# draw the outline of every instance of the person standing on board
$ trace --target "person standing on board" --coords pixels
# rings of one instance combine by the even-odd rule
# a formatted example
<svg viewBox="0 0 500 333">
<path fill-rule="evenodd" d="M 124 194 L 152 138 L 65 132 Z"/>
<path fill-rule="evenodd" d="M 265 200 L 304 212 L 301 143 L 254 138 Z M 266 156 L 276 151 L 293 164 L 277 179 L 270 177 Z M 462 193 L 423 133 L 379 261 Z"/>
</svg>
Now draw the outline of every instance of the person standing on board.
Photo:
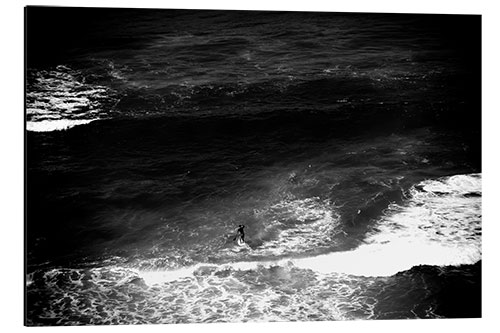
<svg viewBox="0 0 500 333">
<path fill-rule="evenodd" d="M 239 225 L 237 230 L 237 234 L 234 238 L 233 241 L 235 241 L 239 236 L 243 242 L 245 241 L 244 238 L 245 234 L 244 233 L 244 225 Z"/>
</svg>

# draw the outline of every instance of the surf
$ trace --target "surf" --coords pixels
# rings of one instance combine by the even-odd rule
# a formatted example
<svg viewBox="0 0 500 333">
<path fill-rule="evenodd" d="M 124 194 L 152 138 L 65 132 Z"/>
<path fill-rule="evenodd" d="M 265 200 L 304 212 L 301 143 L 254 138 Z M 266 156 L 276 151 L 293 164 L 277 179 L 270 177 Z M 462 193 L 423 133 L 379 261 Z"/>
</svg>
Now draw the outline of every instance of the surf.
<svg viewBox="0 0 500 333">
<path fill-rule="evenodd" d="M 26 106 L 26 129 L 30 132 L 47 132 L 67 130 L 73 127 L 88 124 L 99 119 L 108 117 L 110 109 L 118 100 L 115 92 L 110 88 L 100 85 L 86 82 L 86 78 L 81 71 L 63 65 L 59 65 L 49 70 L 29 70 L 27 83 Z"/>
<path fill-rule="evenodd" d="M 168 271 L 137 271 L 149 283 L 159 283 L 189 276 L 205 265 L 219 269 L 251 270 L 257 267 L 284 266 L 290 265 L 303 269 L 309 269 L 320 274 L 341 273 L 351 275 L 372 277 L 389 276 L 422 265 L 445 266 L 455 266 L 475 264 L 481 259 L 481 174 L 447 176 L 436 180 L 426 180 L 412 187 L 409 191 L 409 198 L 404 204 L 391 204 L 360 246 L 354 250 L 337 252 L 302 258 L 287 257 L 276 261 L 255 261 L 233 262 L 220 265 L 200 264 L 191 267 Z M 272 250 L 272 246 L 264 246 L 264 249 Z M 263 249 L 257 248 L 256 253 L 262 253 Z"/>
<path fill-rule="evenodd" d="M 403 203 L 391 204 L 373 226 L 361 245 L 355 249 L 297 258 L 293 254 L 277 259 L 261 256 L 254 260 L 240 260 L 237 254 L 226 262 L 202 262 L 175 268 L 142 268 L 140 264 L 124 260 L 116 260 L 102 267 L 58 268 L 30 272 L 26 279 L 28 298 L 48 291 L 52 300 L 67 299 L 69 303 L 49 301 L 40 322 L 51 322 L 59 324 L 94 323 L 165 323 L 306 320 L 331 320 L 393 318 L 439 318 L 443 312 L 438 311 L 428 293 L 433 295 L 433 281 L 452 276 L 459 269 L 465 272 L 477 271 L 481 258 L 481 174 L 468 174 L 423 181 L 411 187 Z M 416 293 L 421 297 L 418 303 L 408 305 L 404 303 L 386 304 L 386 299 L 396 300 L 409 292 Z M 69 311 L 78 313 L 78 319 L 59 315 Z M 303 208 L 301 214 L 308 216 Z M 130 300 L 135 300 L 131 308 Z"/>
</svg>

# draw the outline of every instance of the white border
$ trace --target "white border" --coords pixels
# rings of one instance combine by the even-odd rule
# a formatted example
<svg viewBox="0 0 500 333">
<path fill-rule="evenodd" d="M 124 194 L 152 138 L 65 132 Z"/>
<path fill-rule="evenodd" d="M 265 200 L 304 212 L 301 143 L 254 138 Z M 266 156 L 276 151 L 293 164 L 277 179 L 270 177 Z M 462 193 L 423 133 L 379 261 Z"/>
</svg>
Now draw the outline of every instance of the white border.
<svg viewBox="0 0 500 333">
<path fill-rule="evenodd" d="M 487 12 L 491 7 L 489 1 L 449 0 L 423 0 L 411 2 L 394 0 L 381 0 L 377 1 L 365 0 L 337 1 L 311 0 L 306 1 L 288 0 L 275 0 L 271 1 L 259 0 L 245 2 L 230 0 L 212 0 L 208 1 L 196 0 L 75 0 L 60 0 L 42 1 L 32 0 L 19 3 L 18 8 L 24 5 L 47 5 L 97 7 L 162 8 L 211 9 L 271 10 L 314 11 L 361 12 L 385 12 L 432 13 L 471 14 L 478 14 Z"/>
<path fill-rule="evenodd" d="M 495 320 L 498 316 L 498 272 L 497 245 L 500 235 L 498 226 L 500 222 L 494 209 L 498 202 L 496 192 L 500 185 L 497 178 L 498 163 L 497 130 L 499 108 L 497 104 L 499 70 L 497 64 L 500 59 L 498 36 L 500 18 L 496 1 L 480 0 L 422 0 L 412 1 L 390 0 L 365 0 L 333 1 L 319 0 L 295 1 L 276 1 L 255 0 L 248 2 L 213 0 L 206 1 L 182 0 L 89 0 L 27 1 L 3 0 L 0 12 L 2 39 L 1 64 L 2 72 L 1 134 L 2 174 L 1 209 L 2 238 L 0 242 L 2 258 L 1 285 L 3 289 L 3 296 L 0 302 L 1 326 L 6 331 L 28 330 L 59 331 L 99 331 L 130 332 L 135 331 L 160 332 L 194 332 L 198 331 L 224 333 L 236 330 L 246 332 L 258 330 L 269 331 L 303 331 L 308 330 L 329 331 L 399 332 L 446 331 L 491 331 L 499 326 Z M 45 5 L 101 7 L 169 8 L 289 10 L 352 12 L 389 12 L 475 14 L 483 14 L 483 212 L 483 319 L 337 322 L 300 322 L 294 323 L 178 325 L 30 328 L 23 327 L 23 224 L 23 180 L 24 158 L 23 135 L 24 117 L 23 113 L 24 17 L 23 8 L 27 5 Z"/>
</svg>

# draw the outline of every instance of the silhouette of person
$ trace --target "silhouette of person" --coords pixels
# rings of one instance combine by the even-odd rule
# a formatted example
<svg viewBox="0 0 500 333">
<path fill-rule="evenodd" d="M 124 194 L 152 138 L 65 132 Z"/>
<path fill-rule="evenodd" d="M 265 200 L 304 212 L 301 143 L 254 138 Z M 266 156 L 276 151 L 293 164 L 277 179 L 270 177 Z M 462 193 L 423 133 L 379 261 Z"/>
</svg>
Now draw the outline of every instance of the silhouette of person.
<svg viewBox="0 0 500 333">
<path fill-rule="evenodd" d="M 235 241 L 239 236 L 244 243 L 245 240 L 244 239 L 245 233 L 244 235 L 244 230 L 243 230 L 245 226 L 243 225 L 239 225 L 237 230 L 237 234 L 234 238 L 233 241 Z"/>
</svg>

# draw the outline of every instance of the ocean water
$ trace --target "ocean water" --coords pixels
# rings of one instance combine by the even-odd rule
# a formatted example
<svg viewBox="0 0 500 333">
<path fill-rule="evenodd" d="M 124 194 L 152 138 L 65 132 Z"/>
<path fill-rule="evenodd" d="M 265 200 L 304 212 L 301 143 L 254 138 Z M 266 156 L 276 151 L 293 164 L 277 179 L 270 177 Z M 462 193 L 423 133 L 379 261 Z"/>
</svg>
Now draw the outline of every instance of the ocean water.
<svg viewBox="0 0 500 333">
<path fill-rule="evenodd" d="M 108 9 L 28 7 L 26 39 L 26 325 L 126 324 L 481 317 L 481 20 L 480 16 Z M 247 245 L 238 246 L 232 241 L 238 224 L 245 224 Z"/>
</svg>

